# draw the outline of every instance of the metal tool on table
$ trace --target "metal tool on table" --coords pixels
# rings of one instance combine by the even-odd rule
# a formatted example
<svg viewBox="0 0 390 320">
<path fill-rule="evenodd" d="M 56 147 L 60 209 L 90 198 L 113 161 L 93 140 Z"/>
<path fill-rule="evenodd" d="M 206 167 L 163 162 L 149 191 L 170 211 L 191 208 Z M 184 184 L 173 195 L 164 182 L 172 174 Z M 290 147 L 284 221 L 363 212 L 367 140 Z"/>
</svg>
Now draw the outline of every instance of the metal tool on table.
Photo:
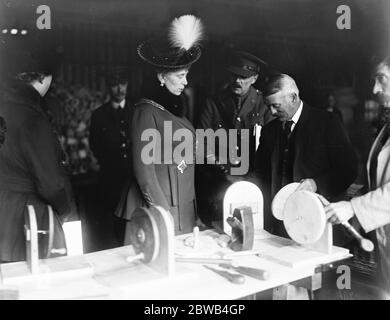
<svg viewBox="0 0 390 320">
<path fill-rule="evenodd" d="M 218 274 L 226 279 L 231 282 L 235 284 L 241 284 L 245 283 L 245 278 L 244 276 L 240 274 L 227 271 L 221 270 L 211 267 L 207 265 L 202 265 L 206 268 Z"/>
<path fill-rule="evenodd" d="M 243 206 L 235 209 L 232 216 L 227 218 L 227 223 L 231 226 L 232 230 L 231 235 L 231 241 L 229 247 L 234 251 L 250 250 L 253 248 L 254 240 L 254 229 L 253 214 L 251 208 L 247 206 Z"/>
<path fill-rule="evenodd" d="M 268 271 L 256 268 L 241 266 L 235 266 L 231 264 L 230 264 L 223 263 L 218 265 L 221 267 L 229 270 L 233 270 L 244 275 L 260 280 L 265 280 L 269 279 L 270 275 Z"/>
<path fill-rule="evenodd" d="M 171 277 L 174 273 L 174 231 L 173 222 L 169 212 L 158 206 L 152 206 L 148 208 L 141 207 L 134 210 L 130 223 L 130 229 L 129 236 L 136 255 L 127 257 L 126 261 L 130 263 L 137 262 L 142 262 L 147 264 L 152 268 Z"/>
</svg>

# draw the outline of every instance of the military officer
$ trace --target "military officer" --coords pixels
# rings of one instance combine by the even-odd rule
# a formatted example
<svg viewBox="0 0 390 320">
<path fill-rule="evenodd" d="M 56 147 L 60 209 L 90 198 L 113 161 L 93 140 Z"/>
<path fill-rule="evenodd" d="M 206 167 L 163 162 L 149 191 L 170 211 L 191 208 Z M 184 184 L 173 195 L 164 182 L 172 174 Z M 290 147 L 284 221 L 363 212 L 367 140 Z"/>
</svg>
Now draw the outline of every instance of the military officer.
<svg viewBox="0 0 390 320">
<path fill-rule="evenodd" d="M 253 87 L 266 63 L 262 60 L 248 52 L 238 51 L 233 53 L 231 64 L 227 68 L 230 75 L 228 85 L 220 91 L 213 97 L 207 99 L 205 109 L 201 115 L 198 127 L 205 129 L 214 129 L 212 130 L 224 129 L 227 131 L 230 129 L 249 129 L 249 141 L 242 141 L 249 144 L 249 173 L 253 167 L 256 145 L 259 139 L 260 132 L 262 127 L 273 119 L 271 113 L 265 105 L 263 101 L 262 93 L 257 89 Z M 197 185 L 200 212 L 221 211 L 219 205 L 222 201 L 221 197 L 226 189 L 233 181 L 248 178 L 248 174 L 239 176 L 230 176 L 228 159 L 223 159 L 216 153 L 215 158 L 223 165 L 215 166 L 202 166 L 197 172 Z M 210 186 L 210 175 L 214 177 L 214 185 Z M 209 221 L 211 217 L 203 217 L 204 221 Z M 236 141 L 240 142 L 240 130 Z M 236 148 L 239 153 L 240 144 L 238 143 Z M 218 146 L 214 150 L 219 150 Z"/>
</svg>

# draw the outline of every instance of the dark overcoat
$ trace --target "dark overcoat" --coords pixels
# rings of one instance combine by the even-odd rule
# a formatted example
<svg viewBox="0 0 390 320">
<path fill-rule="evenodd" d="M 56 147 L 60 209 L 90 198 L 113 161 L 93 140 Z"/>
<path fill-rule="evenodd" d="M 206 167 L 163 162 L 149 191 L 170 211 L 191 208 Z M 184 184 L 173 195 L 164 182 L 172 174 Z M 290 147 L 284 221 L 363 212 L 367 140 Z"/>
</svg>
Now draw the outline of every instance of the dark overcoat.
<svg viewBox="0 0 390 320">
<path fill-rule="evenodd" d="M 60 143 L 47 115 L 40 106 L 40 96 L 37 91 L 30 86 L 15 81 L 2 88 L 0 103 L 0 114 L 3 130 L 0 145 L 0 261 L 19 261 L 25 259 L 24 215 L 27 209 L 26 205 L 33 205 L 36 212 L 38 223 L 38 228 L 43 228 L 42 223 L 47 210 L 47 205 L 51 205 L 55 213 L 55 229 L 54 248 L 60 248 L 65 246 L 60 220 L 76 214 L 76 207 L 74 202 L 70 183 L 65 170 L 65 160 Z"/>
<path fill-rule="evenodd" d="M 190 161 L 174 156 L 175 148 L 182 142 L 173 140 L 173 136 L 169 132 L 173 134 L 180 129 L 185 129 L 194 157 L 196 143 L 195 130 L 190 121 L 183 116 L 173 114 L 157 102 L 147 99 L 141 99 L 135 106 L 132 124 L 133 167 L 137 185 L 142 195 L 143 202 L 148 206 L 157 205 L 169 210 L 173 218 L 176 234 L 192 232 L 196 222 L 196 202 L 194 184 L 194 170 L 195 166 L 194 159 Z M 149 153 L 152 143 L 148 134 L 152 132 L 157 133 L 161 138 L 161 144 Z M 128 207 L 133 208 L 140 203 L 137 197 L 137 191 L 131 188 L 130 193 L 131 197 L 127 199 Z M 153 163 L 146 163 L 143 157 L 146 153 L 150 156 Z M 128 209 L 126 218 L 130 220 L 132 211 Z M 165 144 L 170 143 L 171 147 Z M 166 148 L 169 148 L 167 153 Z"/>
</svg>

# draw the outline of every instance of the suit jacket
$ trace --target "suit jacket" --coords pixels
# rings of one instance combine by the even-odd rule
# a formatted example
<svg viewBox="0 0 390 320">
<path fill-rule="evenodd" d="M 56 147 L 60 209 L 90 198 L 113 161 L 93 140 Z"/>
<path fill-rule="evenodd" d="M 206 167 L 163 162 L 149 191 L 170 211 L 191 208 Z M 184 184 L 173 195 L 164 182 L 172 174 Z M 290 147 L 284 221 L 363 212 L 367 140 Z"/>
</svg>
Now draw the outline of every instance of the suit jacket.
<svg viewBox="0 0 390 320">
<path fill-rule="evenodd" d="M 25 260 L 24 215 L 29 204 L 33 205 L 36 212 L 38 223 L 38 228 L 44 229 L 41 223 L 47 210 L 47 205 L 51 205 L 56 214 L 55 225 L 55 247 L 59 248 L 65 246 L 61 225 L 56 215 L 65 217 L 76 213 L 76 207 L 73 198 L 70 182 L 66 174 L 65 165 L 65 158 L 60 143 L 47 115 L 40 106 L 40 96 L 32 87 L 16 82 L 2 89 L 0 103 L 0 115 L 2 119 L 2 137 L 0 145 L 0 261 L 14 261 Z"/>
<path fill-rule="evenodd" d="M 166 130 L 167 122 L 172 124 L 172 135 L 180 129 L 187 129 L 187 133 L 190 134 L 189 138 L 194 142 L 189 145 L 193 150 L 193 154 L 195 157 L 195 130 L 191 123 L 184 117 L 176 116 L 159 104 L 154 101 L 146 99 L 141 99 L 136 105 L 132 125 L 132 137 L 134 173 L 144 201 L 148 206 L 157 205 L 169 210 L 173 217 L 175 225 L 175 230 L 176 234 L 191 232 L 195 226 L 196 214 L 196 208 L 194 184 L 194 175 L 195 161 L 192 159 L 183 163 L 174 156 L 175 148 L 181 143 L 178 141 L 174 141 Z M 158 145 L 157 140 L 147 141 L 142 136 L 149 128 L 149 132 L 158 133 L 161 137 L 161 144 Z M 152 163 L 146 163 L 142 157 L 145 153 L 147 149 L 149 155 L 152 154 Z M 129 194 L 135 198 L 135 203 L 139 202 L 136 195 L 136 190 L 131 189 Z M 172 143 L 172 149 L 166 152 L 165 148 L 170 148 L 163 143 Z M 157 148 L 151 154 L 148 148 L 153 145 Z M 131 212 L 127 211 L 127 219 L 131 219 Z M 127 202 L 130 204 L 134 201 L 128 198 Z"/>
<path fill-rule="evenodd" d="M 390 207 L 390 139 L 389 137 L 377 155 L 372 154 L 376 147 L 390 125 L 389 124 L 381 130 L 371 149 L 367 165 L 367 169 L 369 181 L 369 186 L 371 191 L 364 195 L 352 199 L 351 203 L 355 213 L 361 225 L 366 232 L 376 230 L 380 259 L 382 282 L 383 287 L 390 293 Z M 377 157 L 376 182 L 378 187 L 374 190 L 372 189 L 369 172 L 374 156 Z"/>
<path fill-rule="evenodd" d="M 314 179 L 317 185 L 317 192 L 331 200 L 341 196 L 357 176 L 357 159 L 346 132 L 337 116 L 324 110 L 313 108 L 303 102 L 303 109 L 300 117 L 292 133 L 294 139 L 293 143 L 292 176 L 293 182 L 298 182 L 302 179 L 309 178 Z M 270 210 L 270 202 L 281 187 L 280 161 L 281 155 L 280 145 L 282 137 L 282 122 L 274 120 L 263 128 L 256 156 L 256 171 L 260 181 L 260 187 L 264 195 L 264 202 L 265 224 L 269 227 L 275 223 Z"/>
<path fill-rule="evenodd" d="M 132 168 L 131 145 L 131 140 L 130 136 L 131 130 L 131 123 L 133 108 L 131 104 L 127 102 L 123 109 L 114 109 L 109 102 L 94 110 L 91 119 L 89 140 L 91 149 L 97 159 L 100 166 L 99 175 L 99 189 L 101 198 L 106 206 L 108 211 L 113 211 L 119 202 L 122 191 L 133 179 Z"/>
</svg>

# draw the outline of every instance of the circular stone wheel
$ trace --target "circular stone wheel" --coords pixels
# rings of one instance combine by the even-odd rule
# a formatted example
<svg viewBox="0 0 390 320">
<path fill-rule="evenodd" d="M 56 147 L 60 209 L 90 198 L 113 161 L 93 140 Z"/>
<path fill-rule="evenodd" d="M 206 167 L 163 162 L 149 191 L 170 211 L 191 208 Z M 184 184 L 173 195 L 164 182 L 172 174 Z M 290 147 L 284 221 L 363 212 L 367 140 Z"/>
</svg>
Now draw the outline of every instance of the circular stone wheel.
<svg viewBox="0 0 390 320">
<path fill-rule="evenodd" d="M 283 213 L 286 201 L 296 190 L 300 184 L 300 183 L 295 182 L 293 183 L 288 184 L 278 191 L 278 192 L 275 196 L 271 204 L 271 209 L 274 217 L 279 220 L 284 220 L 284 215 Z"/>
<path fill-rule="evenodd" d="M 326 224 L 326 217 L 323 205 L 315 193 L 313 193 L 306 191 L 296 191 L 287 199 L 284 210 L 284 225 L 289 236 L 298 243 L 303 244 L 312 244 L 319 240 L 325 230 Z"/>
<path fill-rule="evenodd" d="M 130 241 L 133 246 L 136 253 L 138 254 L 142 252 L 144 255 L 143 261 L 146 263 L 152 261 L 156 258 L 159 248 L 159 235 L 158 228 L 154 219 L 152 215 L 149 213 L 147 208 L 137 208 L 133 214 L 130 224 Z"/>
</svg>

